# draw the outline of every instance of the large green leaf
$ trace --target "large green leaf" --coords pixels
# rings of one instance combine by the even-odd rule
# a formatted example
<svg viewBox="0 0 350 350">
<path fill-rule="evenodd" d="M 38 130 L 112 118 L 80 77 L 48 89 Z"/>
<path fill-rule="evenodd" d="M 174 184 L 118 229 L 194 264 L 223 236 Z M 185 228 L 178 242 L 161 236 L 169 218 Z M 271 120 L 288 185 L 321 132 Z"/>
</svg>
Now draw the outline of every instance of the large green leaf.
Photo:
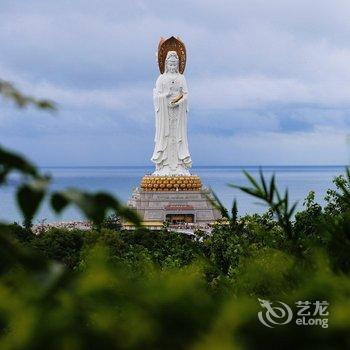
<svg viewBox="0 0 350 350">
<path fill-rule="evenodd" d="M 31 221 L 35 215 L 45 195 L 47 188 L 48 183 L 48 179 L 38 179 L 31 183 L 27 184 L 23 184 L 18 188 L 17 193 L 17 201 L 26 222 Z"/>
<path fill-rule="evenodd" d="M 8 150 L 0 146 L 0 184 L 4 182 L 6 178 L 10 171 L 16 170 L 23 174 L 28 175 L 35 177 L 39 177 L 37 169 L 33 164 L 24 157 L 14 152 Z"/>
<path fill-rule="evenodd" d="M 91 220 L 96 224 L 100 224 L 111 210 L 125 219 L 129 220 L 134 224 L 138 226 L 140 225 L 140 219 L 134 210 L 123 205 L 115 198 L 107 193 L 99 192 L 92 194 L 76 189 L 66 189 L 68 190 L 53 193 L 51 197 L 51 203 L 52 207 L 56 213 L 59 213 L 69 205 L 72 204 L 79 208 L 87 218 Z"/>
</svg>

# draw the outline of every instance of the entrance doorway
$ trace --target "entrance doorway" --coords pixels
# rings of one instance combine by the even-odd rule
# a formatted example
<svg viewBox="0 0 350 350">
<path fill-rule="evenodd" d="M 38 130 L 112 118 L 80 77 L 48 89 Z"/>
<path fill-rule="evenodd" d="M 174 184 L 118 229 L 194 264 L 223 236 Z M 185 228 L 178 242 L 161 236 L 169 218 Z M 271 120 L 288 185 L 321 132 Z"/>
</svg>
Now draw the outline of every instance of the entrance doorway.
<svg viewBox="0 0 350 350">
<path fill-rule="evenodd" d="M 176 225 L 177 224 L 190 223 L 194 223 L 194 214 L 166 214 L 166 221 L 167 221 L 172 224 Z"/>
</svg>

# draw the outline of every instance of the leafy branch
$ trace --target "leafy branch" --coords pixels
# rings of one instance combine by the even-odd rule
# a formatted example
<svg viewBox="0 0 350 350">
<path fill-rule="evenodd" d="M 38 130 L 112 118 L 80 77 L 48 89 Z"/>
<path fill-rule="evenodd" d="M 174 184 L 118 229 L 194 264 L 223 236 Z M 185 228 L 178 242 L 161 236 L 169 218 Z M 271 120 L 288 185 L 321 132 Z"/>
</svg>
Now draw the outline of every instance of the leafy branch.
<svg viewBox="0 0 350 350">
<path fill-rule="evenodd" d="M 136 225 L 140 226 L 141 223 L 139 218 L 135 211 L 123 205 L 115 198 L 107 193 L 99 192 L 92 194 L 75 189 L 68 189 L 63 191 L 53 193 L 51 197 L 51 205 L 55 212 L 59 213 L 69 205 L 74 205 L 82 211 L 88 219 L 92 220 L 96 225 L 100 225 L 107 215 L 109 211 L 113 211 Z"/>
<path fill-rule="evenodd" d="M 279 224 L 291 240 L 295 240 L 296 238 L 292 228 L 292 219 L 298 202 L 296 202 L 290 206 L 289 200 L 289 194 L 287 188 L 282 196 L 276 186 L 275 174 L 273 175 L 268 183 L 265 178 L 261 169 L 259 170 L 259 180 L 254 179 L 254 177 L 246 171 L 243 171 L 251 186 L 249 187 L 230 184 L 229 186 L 240 190 L 265 202 L 271 209 L 271 210 L 277 218 Z"/>
<path fill-rule="evenodd" d="M 2 80 L 0 80 L 0 93 L 7 99 L 11 100 L 19 107 L 23 108 L 29 105 L 33 105 L 40 109 L 44 109 L 54 111 L 57 109 L 54 102 L 46 99 L 38 99 L 28 95 L 24 94 L 14 87 L 12 83 Z"/>
<path fill-rule="evenodd" d="M 339 178 L 336 184 L 337 186 L 341 191 L 341 193 L 337 192 L 336 191 L 336 195 L 339 199 L 340 198 L 343 200 L 350 206 L 350 169 L 348 166 L 346 169 L 346 178 L 340 179 Z"/>
<path fill-rule="evenodd" d="M 227 220 L 231 228 L 233 228 L 237 223 L 238 214 L 237 203 L 236 199 L 234 199 L 231 209 L 231 213 L 228 211 L 214 191 L 211 191 L 213 198 L 211 196 L 207 196 L 208 201 L 209 200 L 213 207 L 217 209 L 220 213 L 223 218 Z"/>
<path fill-rule="evenodd" d="M 16 153 L 6 149 L 0 146 L 0 185 L 6 181 L 7 177 L 11 171 L 17 171 L 23 174 L 23 175 L 27 175 L 31 176 L 35 178 L 40 177 L 37 168 L 29 161 L 24 157 Z"/>
</svg>

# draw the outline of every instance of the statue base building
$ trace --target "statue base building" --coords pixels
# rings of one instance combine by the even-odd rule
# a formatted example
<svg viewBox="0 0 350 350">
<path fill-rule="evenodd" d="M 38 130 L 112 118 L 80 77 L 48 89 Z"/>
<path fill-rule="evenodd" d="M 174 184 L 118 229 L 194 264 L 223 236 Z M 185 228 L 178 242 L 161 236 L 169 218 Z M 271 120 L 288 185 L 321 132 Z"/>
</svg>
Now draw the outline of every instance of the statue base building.
<svg viewBox="0 0 350 350">
<path fill-rule="evenodd" d="M 206 188 L 202 188 L 202 184 L 200 178 L 194 175 L 182 176 L 165 176 L 145 175 L 141 181 L 140 187 L 136 188 L 133 192 L 132 196 L 128 203 L 128 205 L 136 210 L 140 216 L 145 226 L 157 228 L 162 227 L 164 222 L 168 222 L 171 225 L 177 225 L 188 224 L 196 226 L 205 226 L 213 223 L 221 218 L 220 212 L 213 206 L 209 198 L 213 198 L 211 190 Z"/>
</svg>

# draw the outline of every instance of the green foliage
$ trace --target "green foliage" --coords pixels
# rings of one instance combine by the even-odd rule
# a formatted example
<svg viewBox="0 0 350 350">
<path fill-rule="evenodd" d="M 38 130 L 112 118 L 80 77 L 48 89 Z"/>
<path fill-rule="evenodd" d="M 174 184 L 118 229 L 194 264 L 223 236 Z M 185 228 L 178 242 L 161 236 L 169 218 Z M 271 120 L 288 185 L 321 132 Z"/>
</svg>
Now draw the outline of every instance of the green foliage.
<svg viewBox="0 0 350 350">
<path fill-rule="evenodd" d="M 281 195 L 276 186 L 275 175 L 272 176 L 269 185 L 267 182 L 261 170 L 260 171 L 260 183 L 256 180 L 248 172 L 244 171 L 244 173 L 252 186 L 253 187 L 239 186 L 231 184 L 231 187 L 240 189 L 242 191 L 263 201 L 270 207 L 271 211 L 275 214 L 277 218 L 279 223 L 287 235 L 289 239 L 296 240 L 295 232 L 293 232 L 291 222 L 297 203 L 290 206 L 288 190 L 285 190 L 284 195 Z"/>
<path fill-rule="evenodd" d="M 321 231 L 321 227 L 324 223 L 324 217 L 322 212 L 322 208 L 319 204 L 315 202 L 315 194 L 312 190 L 305 199 L 304 204 L 305 210 L 300 212 L 296 213 L 295 217 L 294 230 L 296 232 L 296 236 L 299 237 L 299 244 L 306 247 L 311 245 L 313 241 L 316 245 L 324 245 L 325 237 L 320 235 Z"/>
<path fill-rule="evenodd" d="M 337 189 L 328 189 L 325 198 L 327 204 L 325 208 L 325 212 L 334 216 L 340 214 L 344 212 L 350 208 L 349 203 L 349 193 L 350 189 L 349 174 L 349 169 L 347 169 L 347 179 L 342 174 L 334 179 L 333 182 Z"/>
<path fill-rule="evenodd" d="M 152 232 L 145 229 L 141 229 L 134 231 L 124 231 L 102 228 L 87 231 L 62 229 L 52 228 L 42 233 L 36 235 L 16 224 L 7 226 L 9 234 L 25 246 L 43 255 L 48 258 L 62 263 L 71 269 L 78 269 L 84 266 L 84 260 L 94 246 L 101 245 L 106 248 L 112 261 L 118 264 L 125 264 L 131 267 L 138 261 L 143 262 L 143 260 L 155 265 L 160 268 L 181 267 L 188 265 L 197 260 L 203 258 L 203 254 L 200 243 L 189 236 L 172 232 L 158 231 Z"/>
<path fill-rule="evenodd" d="M 122 228 L 122 224 L 119 216 L 115 214 L 111 214 L 113 215 L 108 215 L 102 222 L 100 226 L 103 228 L 105 228 L 115 230 L 119 230 Z"/>
<path fill-rule="evenodd" d="M 69 231 L 56 229 L 52 228 L 43 234 L 34 235 L 27 246 L 48 258 L 62 263 L 72 269 L 76 268 L 80 260 L 80 252 L 83 246 L 84 240 L 84 236 L 83 232 L 76 230 Z"/>
<path fill-rule="evenodd" d="M 0 281 L 0 318 L 2 328 L 9 330 L 0 336 L 0 347 L 7 349 L 39 349 L 43 348 L 56 349 L 70 348 L 147 349 L 234 349 L 238 348 L 251 349 L 283 346 L 287 337 L 289 348 L 312 349 L 346 348 L 349 341 L 350 316 L 349 311 L 350 279 L 344 275 L 338 275 L 333 272 L 324 254 L 313 254 L 306 265 L 296 257 L 274 249 L 259 249 L 240 261 L 234 274 L 225 277 L 232 282 L 224 287 L 231 291 L 221 296 L 211 292 L 212 286 L 207 284 L 205 277 L 207 265 L 194 262 L 178 267 L 153 265 L 145 257 L 136 259 L 127 254 L 130 242 L 134 249 L 142 243 L 151 252 L 151 245 L 162 245 L 162 240 L 140 231 L 138 245 L 135 236 L 123 236 L 112 230 L 101 230 L 102 239 L 97 231 L 89 232 L 86 238 L 82 232 L 53 230 L 31 240 L 30 248 L 46 253 L 50 251 L 64 254 L 67 248 L 71 249 L 69 256 L 79 256 L 78 249 L 74 252 L 75 240 L 86 240 L 81 260 L 74 272 L 56 264 L 43 264 L 34 268 L 29 264 L 14 260 L 12 268 L 2 273 Z M 270 330 L 258 322 L 257 313 L 261 310 L 257 302 L 257 297 L 283 301 L 291 305 L 300 300 L 328 300 L 331 306 L 329 320 L 330 326 L 327 330 L 320 327 L 297 327 L 291 324 Z M 122 259 L 115 260 L 115 254 L 121 254 Z M 61 259 L 65 264 L 70 262 Z"/>
</svg>

